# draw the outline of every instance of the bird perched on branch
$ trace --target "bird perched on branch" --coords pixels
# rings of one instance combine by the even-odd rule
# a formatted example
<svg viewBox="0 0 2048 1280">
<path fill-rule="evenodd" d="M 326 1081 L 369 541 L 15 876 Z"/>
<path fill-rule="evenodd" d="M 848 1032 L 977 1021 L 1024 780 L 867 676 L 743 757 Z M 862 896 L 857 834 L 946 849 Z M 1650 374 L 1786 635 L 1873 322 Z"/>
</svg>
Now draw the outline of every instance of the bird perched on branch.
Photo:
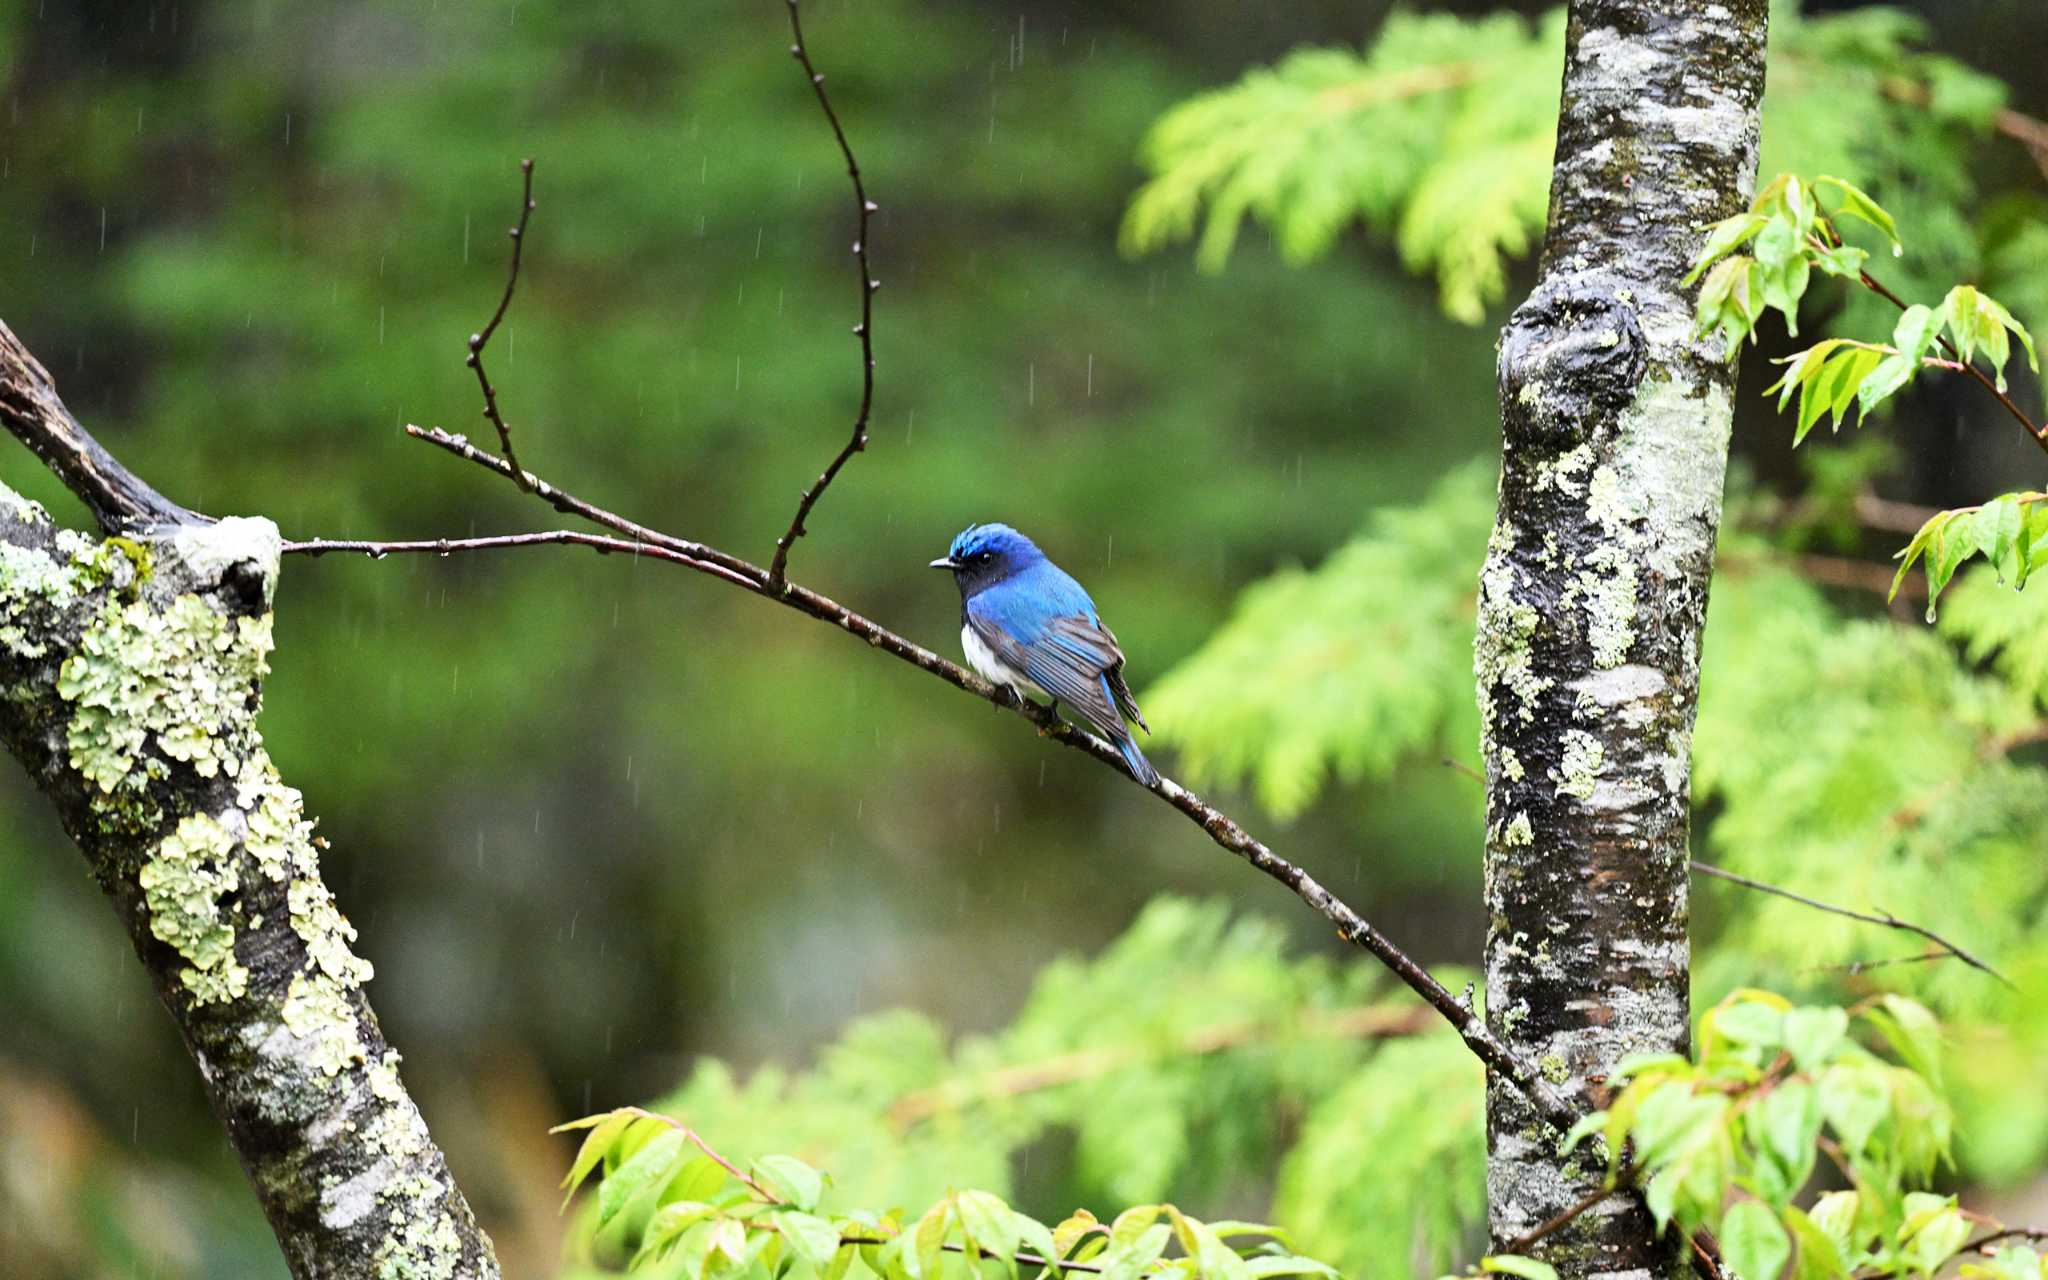
<svg viewBox="0 0 2048 1280">
<path fill-rule="evenodd" d="M 971 526 L 955 537 L 946 556 L 930 562 L 930 567 L 951 570 L 962 595 L 962 642 L 968 665 L 984 678 L 1020 697 L 1029 690 L 1072 708 L 1086 724 L 1117 746 L 1134 778 L 1149 788 L 1160 780 L 1125 724 L 1127 718 L 1150 733 L 1123 675 L 1124 655 L 1082 585 L 1050 561 L 1028 538 L 1005 524 L 993 523 Z"/>
</svg>

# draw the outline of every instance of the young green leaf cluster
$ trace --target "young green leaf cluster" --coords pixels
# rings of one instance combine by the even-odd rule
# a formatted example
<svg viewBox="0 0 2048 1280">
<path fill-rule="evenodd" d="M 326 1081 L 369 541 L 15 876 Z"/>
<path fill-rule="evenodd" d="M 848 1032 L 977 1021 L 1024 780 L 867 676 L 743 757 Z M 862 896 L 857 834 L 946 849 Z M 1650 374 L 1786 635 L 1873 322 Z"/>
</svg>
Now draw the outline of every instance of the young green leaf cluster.
<svg viewBox="0 0 2048 1280">
<path fill-rule="evenodd" d="M 1927 616 L 1929 623 L 1937 620 L 1936 602 L 1958 568 L 1973 555 L 1985 558 L 2000 585 L 2009 579 L 2014 590 L 2024 587 L 2032 571 L 2048 558 L 2048 493 L 2016 492 L 1999 496 L 1977 506 L 1940 511 L 1930 517 L 1900 554 L 1900 563 L 1891 589 L 1894 597 L 1909 570 L 1924 559 L 1929 593 Z"/>
<path fill-rule="evenodd" d="M 1394 11 L 1368 50 L 1305 49 L 1173 108 L 1152 127 L 1140 156 L 1153 177 L 1134 195 L 1121 232 L 1125 250 L 1137 254 L 1198 235 L 1197 265 L 1213 272 L 1226 263 L 1247 215 L 1270 228 L 1283 256 L 1296 264 L 1318 258 L 1355 222 L 1392 236 L 1407 267 L 1435 274 L 1445 312 L 1473 324 L 1505 296 L 1507 261 L 1527 252 L 1543 228 L 1553 150 L 1564 11 L 1558 8 L 1533 25 L 1507 14 L 1475 18 Z M 1896 188 L 1909 214 L 1966 205 L 1977 187 L 1968 144 L 1985 131 L 2003 102 L 2004 86 L 1951 60 L 1918 50 L 1925 31 L 1912 17 L 1883 7 L 1812 18 L 1786 3 L 1773 6 L 1770 81 L 1763 132 L 1768 167 L 1845 174 L 1850 205 L 1870 203 L 1861 190 Z M 1965 223 L 1951 215 L 1933 257 L 1959 275 L 1980 265 L 1981 250 Z M 2022 245 L 2041 224 L 2024 219 L 2004 240 Z M 2021 275 L 2037 271 L 2024 253 L 2006 255 Z M 1766 281 L 1730 272 L 1730 292 Z M 1759 289 L 1742 299 L 1759 310 L 1771 304 Z M 1766 274 L 1773 290 L 1792 283 Z"/>
<path fill-rule="evenodd" d="M 1965 1246 L 1972 1226 L 1954 1198 L 1919 1190 L 1949 1158 L 1953 1117 L 1941 1095 L 1942 1031 L 1925 1006 L 1892 994 L 1855 1007 L 1797 1007 L 1773 993 L 1739 989 L 1700 1019 L 1697 1060 L 1664 1054 L 1623 1060 L 1615 1075 L 1628 1081 L 1607 1110 L 1590 1115 L 1566 1140 L 1572 1145 L 1600 1133 L 1609 1155 L 1611 1180 L 1639 1182 L 1657 1222 L 1712 1230 L 1733 1270 L 1747 1280 L 1775 1280 L 1790 1262 L 1795 1280 L 1844 1280 L 1850 1276 L 1934 1275 Z M 1824 1151 L 1850 1186 L 1797 1204 Z M 1890 1050 L 1894 1063 L 1863 1045 L 1851 1032 L 1859 1026 Z"/>
<path fill-rule="evenodd" d="M 594 1173 L 598 1179 L 592 1252 L 600 1263 L 623 1263 L 632 1275 L 707 1280 L 959 1280 L 1089 1273 L 1116 1280 L 1153 1276 L 1182 1280 L 1264 1280 L 1289 1275 L 1337 1276 L 1332 1267 L 1292 1253 L 1280 1228 L 1244 1221 L 1203 1222 L 1166 1203 L 1134 1206 L 1107 1223 L 1080 1209 L 1053 1228 L 1010 1207 L 1000 1196 L 981 1190 L 951 1191 L 915 1218 L 896 1210 L 830 1211 L 824 1204 L 829 1178 L 808 1164 L 789 1155 L 763 1155 L 745 1171 L 677 1120 L 636 1108 L 623 1108 L 561 1127 L 589 1130 L 563 1183 L 571 1195 Z"/>
<path fill-rule="evenodd" d="M 1860 219 L 1881 231 L 1896 255 L 1903 251 L 1894 218 L 1850 182 L 1824 175 L 1809 182 L 1782 173 L 1757 195 L 1748 211 L 1715 224 L 1684 282 L 1689 285 L 1705 274 L 1696 302 L 1695 323 L 1698 335 L 1717 334 L 1731 360 L 1746 339 L 1754 343 L 1756 324 L 1770 308 L 1782 312 L 1789 332 L 1797 334 L 1797 312 L 1814 272 L 1850 280 L 1878 292 L 1880 288 L 1865 272 L 1868 252 L 1843 240 L 1838 223 L 1844 217 Z M 1967 371 L 1980 351 L 1991 365 L 1993 390 L 2004 394 L 2012 339 L 2017 338 L 2036 372 L 2040 366 L 2031 333 L 2001 304 L 1971 285 L 1956 285 L 1938 306 L 1903 305 L 1889 345 L 1833 337 L 1784 359 L 1785 373 L 1766 393 L 1778 391 L 1781 411 L 1796 393 L 1800 401 L 1794 443 L 1800 442 L 1825 412 L 1836 430 L 1853 404 L 1860 420 L 1912 381 L 1923 366 Z M 1835 197 L 1832 210 L 1819 196 L 1824 191 Z"/>
<path fill-rule="evenodd" d="M 1789 331 L 1797 334 L 1797 310 L 1813 271 L 1848 279 L 1860 279 L 1868 251 L 1843 242 L 1834 222 L 1843 217 L 1856 217 L 1879 229 L 1891 245 L 1895 256 L 1903 251 L 1893 218 L 1852 183 L 1825 175 L 1808 183 L 1791 174 L 1781 174 L 1756 195 L 1749 210 L 1714 225 L 1692 268 L 1681 282 L 1689 286 L 1706 273 L 1696 304 L 1696 332 L 1721 334 L 1728 357 L 1732 359 L 1745 339 L 1754 341 L 1755 325 L 1769 308 L 1783 312 Z M 1836 209 L 1829 211 L 1817 197 L 1822 189 L 1836 194 Z"/>
</svg>

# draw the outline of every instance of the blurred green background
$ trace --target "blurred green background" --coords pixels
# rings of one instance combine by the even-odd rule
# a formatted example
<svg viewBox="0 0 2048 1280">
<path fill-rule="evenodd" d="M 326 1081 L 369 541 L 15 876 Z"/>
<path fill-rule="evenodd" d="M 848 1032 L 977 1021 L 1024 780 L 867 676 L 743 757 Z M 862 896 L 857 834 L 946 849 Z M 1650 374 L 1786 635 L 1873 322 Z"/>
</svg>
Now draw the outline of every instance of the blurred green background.
<svg viewBox="0 0 2048 1280">
<path fill-rule="evenodd" d="M 462 350 L 501 289 L 520 157 L 537 158 L 536 210 L 519 294 L 490 362 L 527 466 L 642 522 L 765 560 L 799 490 L 843 441 L 859 393 L 849 195 L 828 130 L 789 56 L 782 4 L 22 0 L 0 18 L 0 313 L 50 368 L 73 411 L 134 469 L 191 507 L 272 516 L 290 537 L 434 537 L 546 527 L 539 505 L 399 433 L 405 421 L 487 433 Z M 1118 778 L 839 635 L 708 580 L 653 565 L 549 550 L 485 557 L 287 562 L 263 729 L 333 845 L 325 869 L 379 973 L 370 993 L 427 1113 L 515 1275 L 546 1274 L 559 1249 L 551 1188 L 565 1158 L 547 1124 L 671 1089 L 701 1055 L 800 1064 L 853 1017 L 907 1005 L 966 1032 L 1004 1025 L 1048 959 L 1099 950 L 1158 892 L 1227 896 L 1286 925 L 1297 953 L 1343 954 L 1303 912 Z M 1363 45 L 1389 13 L 1377 0 L 1250 6 L 1210 1 L 1001 4 L 828 0 L 806 7 L 807 33 L 877 199 L 874 441 L 831 489 L 794 554 L 792 575 L 943 653 L 957 647 L 957 595 L 923 565 L 970 521 L 1015 522 L 1089 585 L 1124 642 L 1141 696 L 1224 621 L 1240 589 L 1285 564 L 1318 562 L 1384 506 L 1409 503 L 1494 446 L 1493 328 L 1453 322 L 1382 236 L 1352 232 L 1314 266 L 1290 267 L 1253 231 L 1220 274 L 1200 274 L 1185 250 L 1126 259 L 1115 245 L 1147 128 L 1172 105 L 1304 43 Z M 0 797 L 0 1272 L 25 1275 L 281 1276 L 283 1271 L 171 1026 L 47 806 L 9 769 Z M 1429 759 L 1259 826 L 1429 963 L 1473 963 L 1480 945 L 1477 789 Z M 1931 391 L 1898 417 L 1888 496 L 1950 505 L 2018 484 L 2027 446 L 1974 398 Z M 2005 81 L 2016 110 L 2048 115 L 2048 18 L 2032 0 L 1923 0 L 1929 44 Z M 1973 219 L 2041 197 L 2041 174 L 2021 147 L 1989 138 L 1974 161 Z M 1761 490 L 1799 491 L 1785 426 L 1748 395 L 1736 447 Z M 18 450 L 5 477 L 78 524 L 83 512 Z"/>
</svg>

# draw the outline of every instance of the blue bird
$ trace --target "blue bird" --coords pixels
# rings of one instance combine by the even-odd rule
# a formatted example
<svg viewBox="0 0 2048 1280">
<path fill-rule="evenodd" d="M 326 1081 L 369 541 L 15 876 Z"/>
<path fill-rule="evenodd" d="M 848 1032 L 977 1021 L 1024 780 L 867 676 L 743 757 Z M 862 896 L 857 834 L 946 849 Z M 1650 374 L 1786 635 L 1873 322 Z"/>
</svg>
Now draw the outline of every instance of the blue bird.
<svg viewBox="0 0 2048 1280">
<path fill-rule="evenodd" d="M 930 562 L 931 567 L 952 571 L 962 596 L 962 643 L 968 665 L 982 677 L 1020 697 L 1028 690 L 1073 708 L 1087 725 L 1117 746 L 1135 779 L 1151 788 L 1160 778 L 1138 747 L 1125 722 L 1126 718 L 1150 733 L 1123 675 L 1124 655 L 1083 587 L 1046 557 L 1027 537 L 1003 523 L 973 525 L 955 537 L 946 556 Z"/>
</svg>

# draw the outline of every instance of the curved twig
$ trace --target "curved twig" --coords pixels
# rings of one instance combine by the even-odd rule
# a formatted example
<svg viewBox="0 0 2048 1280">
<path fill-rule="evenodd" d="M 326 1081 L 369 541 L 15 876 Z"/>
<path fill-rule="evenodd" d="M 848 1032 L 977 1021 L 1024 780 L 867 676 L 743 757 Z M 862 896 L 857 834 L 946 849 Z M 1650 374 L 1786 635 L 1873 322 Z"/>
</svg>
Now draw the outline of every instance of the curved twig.
<svg viewBox="0 0 2048 1280">
<path fill-rule="evenodd" d="M 1888 911 L 1864 912 L 1831 904 L 1697 860 L 1691 860 L 1691 870 L 1754 890 L 1778 896 L 1821 911 L 1914 934 L 1944 949 L 1945 953 L 2015 989 L 2015 984 L 2002 973 L 1971 953 L 1924 926 L 1898 918 Z"/>
<path fill-rule="evenodd" d="M 796 539 L 806 534 L 805 521 L 817 502 L 851 456 L 866 449 L 873 398 L 875 364 L 872 345 L 872 300 L 881 283 L 871 275 L 867 253 L 870 215 L 879 208 L 867 196 L 858 163 L 824 87 L 825 76 L 816 70 L 808 54 L 800 22 L 798 0 L 786 0 L 793 42 L 789 50 L 805 71 L 846 163 L 857 209 L 855 237 L 852 248 L 859 276 L 861 316 L 853 331 L 860 343 L 862 363 L 862 397 L 849 439 L 812 484 L 800 496 L 793 519 L 778 541 L 768 571 L 768 582 L 778 590 L 785 586 L 788 557 Z"/>
<path fill-rule="evenodd" d="M 516 479 L 525 474 L 518 461 L 512 443 L 510 431 L 498 408 L 496 390 L 488 378 L 482 362 L 483 352 L 508 310 L 520 272 L 525 232 L 535 204 L 532 194 L 534 160 L 522 159 L 520 167 L 523 177 L 522 202 L 519 220 L 509 231 L 512 248 L 506 284 L 495 311 L 486 325 L 468 338 L 466 365 L 475 372 L 484 400 L 483 416 L 496 428 L 502 452 Z"/>
</svg>

